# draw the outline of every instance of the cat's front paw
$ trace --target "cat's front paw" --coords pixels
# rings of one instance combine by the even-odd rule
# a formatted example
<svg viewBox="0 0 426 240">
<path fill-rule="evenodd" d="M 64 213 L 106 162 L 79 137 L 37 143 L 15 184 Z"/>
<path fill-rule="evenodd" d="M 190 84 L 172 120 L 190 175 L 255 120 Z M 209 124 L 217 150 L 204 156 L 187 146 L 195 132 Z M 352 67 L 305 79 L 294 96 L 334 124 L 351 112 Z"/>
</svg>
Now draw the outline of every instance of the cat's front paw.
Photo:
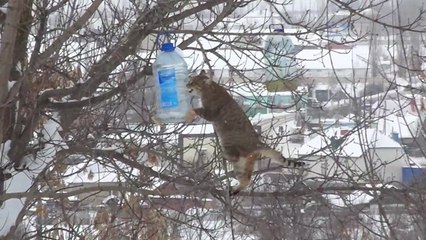
<svg viewBox="0 0 426 240">
<path fill-rule="evenodd" d="M 189 110 L 191 111 L 188 111 L 185 117 L 185 122 L 190 123 L 192 123 L 195 119 L 197 116 L 197 115 L 193 109 Z"/>
</svg>

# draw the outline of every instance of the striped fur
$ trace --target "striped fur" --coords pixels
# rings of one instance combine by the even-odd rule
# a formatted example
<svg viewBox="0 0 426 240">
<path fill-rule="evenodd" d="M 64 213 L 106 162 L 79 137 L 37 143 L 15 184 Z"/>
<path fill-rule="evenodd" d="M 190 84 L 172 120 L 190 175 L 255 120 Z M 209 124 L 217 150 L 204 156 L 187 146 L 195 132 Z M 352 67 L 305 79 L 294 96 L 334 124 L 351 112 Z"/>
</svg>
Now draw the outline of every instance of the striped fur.
<svg viewBox="0 0 426 240">
<path fill-rule="evenodd" d="M 298 167 L 304 164 L 295 160 L 288 161 L 277 151 L 270 148 L 260 141 L 259 137 L 244 111 L 226 90 L 226 89 L 213 81 L 203 71 L 198 75 L 191 78 L 187 85 L 189 92 L 200 95 L 203 107 L 194 109 L 187 114 L 187 121 L 191 122 L 197 115 L 213 123 L 215 131 L 219 138 L 224 158 L 232 163 L 236 176 L 239 181 L 239 185 L 232 190 L 230 194 L 235 194 L 246 188 L 250 183 L 254 168 L 254 163 L 262 156 L 267 157 L 281 164 Z"/>
</svg>

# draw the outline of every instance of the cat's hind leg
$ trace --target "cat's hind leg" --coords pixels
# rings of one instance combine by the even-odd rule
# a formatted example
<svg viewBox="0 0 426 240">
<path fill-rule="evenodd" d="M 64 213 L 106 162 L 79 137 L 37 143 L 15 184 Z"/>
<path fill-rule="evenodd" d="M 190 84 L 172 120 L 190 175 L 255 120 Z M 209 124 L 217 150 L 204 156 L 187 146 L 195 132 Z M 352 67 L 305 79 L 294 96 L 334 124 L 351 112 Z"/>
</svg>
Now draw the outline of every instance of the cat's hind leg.
<svg viewBox="0 0 426 240">
<path fill-rule="evenodd" d="M 253 173 L 254 168 L 254 164 L 259 155 L 256 154 L 251 154 L 245 157 L 241 156 L 238 160 L 238 161 L 233 162 L 234 173 L 239 181 L 239 184 L 230 191 L 230 195 L 234 195 L 238 193 L 248 187 L 251 182 L 251 178 Z"/>
</svg>

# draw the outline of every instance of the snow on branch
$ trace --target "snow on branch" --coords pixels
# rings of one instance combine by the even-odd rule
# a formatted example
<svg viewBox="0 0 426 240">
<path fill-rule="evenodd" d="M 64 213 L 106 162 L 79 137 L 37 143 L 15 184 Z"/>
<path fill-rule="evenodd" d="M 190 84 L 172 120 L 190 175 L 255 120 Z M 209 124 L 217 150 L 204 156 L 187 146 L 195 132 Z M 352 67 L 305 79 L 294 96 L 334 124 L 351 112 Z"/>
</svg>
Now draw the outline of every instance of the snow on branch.
<svg viewBox="0 0 426 240">
<path fill-rule="evenodd" d="M 44 148 L 39 151 L 36 156 L 30 155 L 26 155 L 21 163 L 21 164 L 25 165 L 25 171 L 18 172 L 16 171 L 12 171 L 12 177 L 5 181 L 5 195 L 10 194 L 16 198 L 7 199 L 2 206 L 2 211 L 0 211 L 0 236 L 8 233 L 10 228 L 15 225 L 15 221 L 21 211 L 24 207 L 25 200 L 32 192 L 28 192 L 33 186 L 35 180 L 38 176 L 51 162 L 54 158 L 57 152 L 61 149 L 67 148 L 64 141 L 58 132 L 62 129 L 58 123 L 59 118 L 56 113 L 52 118 L 45 123 L 42 131 L 44 144 Z M 6 160 L 8 158 L 2 158 L 2 165 L 7 165 Z M 8 149 L 8 142 L 6 142 L 3 147 L 4 151 Z M 4 153 L 3 157 L 7 155 Z"/>
</svg>

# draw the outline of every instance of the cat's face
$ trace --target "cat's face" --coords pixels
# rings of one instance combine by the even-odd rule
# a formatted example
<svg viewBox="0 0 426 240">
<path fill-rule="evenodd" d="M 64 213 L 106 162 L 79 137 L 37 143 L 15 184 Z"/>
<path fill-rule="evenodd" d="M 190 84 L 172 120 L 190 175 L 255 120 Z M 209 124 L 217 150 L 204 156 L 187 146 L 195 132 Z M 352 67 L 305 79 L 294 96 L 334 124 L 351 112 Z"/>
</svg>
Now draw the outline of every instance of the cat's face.
<svg viewBox="0 0 426 240">
<path fill-rule="evenodd" d="M 190 79 L 186 85 L 187 89 L 190 94 L 201 95 L 204 89 L 205 90 L 211 84 L 211 80 L 204 70 L 198 75 L 190 78 Z"/>
</svg>

